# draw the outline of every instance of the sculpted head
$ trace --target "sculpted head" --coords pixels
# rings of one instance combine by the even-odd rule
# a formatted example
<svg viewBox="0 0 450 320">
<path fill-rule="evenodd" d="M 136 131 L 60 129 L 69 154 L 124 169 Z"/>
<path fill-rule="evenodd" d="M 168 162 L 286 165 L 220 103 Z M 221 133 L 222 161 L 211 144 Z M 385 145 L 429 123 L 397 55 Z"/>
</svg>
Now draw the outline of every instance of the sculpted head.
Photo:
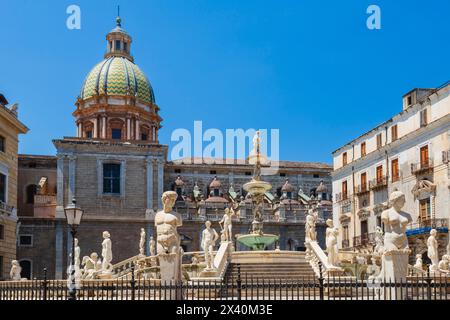
<svg viewBox="0 0 450 320">
<path fill-rule="evenodd" d="M 78 240 L 76 237 L 74 240 L 75 246 L 79 245 L 78 244 Z"/>
<path fill-rule="evenodd" d="M 392 192 L 389 198 L 389 203 L 396 211 L 400 211 L 403 207 L 405 203 L 405 196 L 403 192 L 399 191 L 395 191 L 393 192 Z"/>
<path fill-rule="evenodd" d="M 333 228 L 334 227 L 333 220 L 329 219 L 327 219 L 326 223 L 328 227 Z"/>
<path fill-rule="evenodd" d="M 206 221 L 205 224 L 206 228 L 210 228 L 211 226 L 211 222 L 210 221 Z"/>
<path fill-rule="evenodd" d="M 11 265 L 14 266 L 19 266 L 19 262 L 16 260 L 12 260 Z"/>
<path fill-rule="evenodd" d="M 437 234 L 437 230 L 436 229 L 432 229 L 430 232 L 431 237 L 432 236 L 436 236 Z"/>
<path fill-rule="evenodd" d="M 94 253 L 91 253 L 90 258 L 95 261 L 98 259 L 98 254 L 96 252 L 92 252 Z"/>
<path fill-rule="evenodd" d="M 164 212 L 168 213 L 171 212 L 174 205 L 176 201 L 178 195 L 177 194 L 175 191 L 167 191 L 163 193 L 161 198 L 163 205 L 164 208 Z"/>
<path fill-rule="evenodd" d="M 416 254 L 416 259 L 422 259 L 422 254 Z"/>
<path fill-rule="evenodd" d="M 108 239 L 106 238 L 110 238 L 110 233 L 108 231 L 104 231 L 102 235 L 103 235 L 103 238 Z"/>
</svg>

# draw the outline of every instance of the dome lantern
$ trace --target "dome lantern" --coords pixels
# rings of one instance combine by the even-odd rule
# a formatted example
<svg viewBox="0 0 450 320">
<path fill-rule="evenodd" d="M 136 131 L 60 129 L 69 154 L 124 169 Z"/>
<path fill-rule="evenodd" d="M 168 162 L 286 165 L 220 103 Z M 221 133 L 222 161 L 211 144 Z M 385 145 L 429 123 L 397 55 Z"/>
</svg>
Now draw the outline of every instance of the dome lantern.
<svg viewBox="0 0 450 320">
<path fill-rule="evenodd" d="M 112 57 L 123 57 L 133 62 L 133 58 L 130 53 L 130 49 L 132 41 L 131 36 L 122 28 L 121 23 L 122 21 L 119 14 L 116 19 L 116 27 L 108 33 L 106 37 L 107 41 L 107 51 L 105 55 L 105 59 Z"/>
</svg>

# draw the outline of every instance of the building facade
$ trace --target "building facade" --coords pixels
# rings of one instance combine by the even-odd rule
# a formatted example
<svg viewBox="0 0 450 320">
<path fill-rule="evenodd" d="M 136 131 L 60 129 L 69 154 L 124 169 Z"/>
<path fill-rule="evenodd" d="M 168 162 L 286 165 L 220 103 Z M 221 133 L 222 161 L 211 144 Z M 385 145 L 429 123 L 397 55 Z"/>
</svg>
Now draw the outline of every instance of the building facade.
<svg viewBox="0 0 450 320">
<path fill-rule="evenodd" d="M 32 246 L 18 245 L 18 256 L 32 262 L 34 272 L 28 277 L 41 277 L 43 268 L 47 268 L 49 277 L 65 278 L 71 240 L 63 210 L 75 197 L 77 203 L 85 212 L 77 234 L 82 256 L 101 252 L 102 232 L 106 230 L 110 232 L 113 245 L 113 264 L 139 253 L 140 228 L 146 229 L 147 254 L 149 253 L 148 242 L 154 231 L 154 215 L 162 207 L 161 196 L 164 191 L 173 190 L 179 194 L 175 209 L 183 217 L 183 226 L 179 228 L 181 244 L 186 252 L 199 251 L 201 233 L 208 219 L 218 231 L 225 208 L 233 207 L 235 211 L 233 230 L 234 234 L 247 233 L 251 226 L 252 216 L 252 201 L 241 186 L 252 178 L 253 167 L 245 160 L 221 161 L 224 159 L 183 159 L 172 161 L 167 160 L 168 146 L 160 143 L 158 136 L 162 121 L 152 88 L 146 76 L 135 63 L 130 51 L 132 38 L 122 27 L 119 17 L 116 26 L 107 36 L 107 51 L 103 60 L 90 71 L 84 82 L 73 113 L 78 136 L 53 140 L 57 152 L 56 156 L 40 156 L 22 155 L 19 160 L 19 212 L 20 222 L 19 239 L 32 239 Z M 279 249 L 304 250 L 304 224 L 307 210 L 316 210 L 320 219 L 318 225 L 319 238 L 323 239 L 324 225 L 323 220 L 331 215 L 331 166 L 326 164 L 280 161 L 278 174 L 264 177 L 274 187 L 265 197 L 265 232 L 279 234 Z"/>
<path fill-rule="evenodd" d="M 392 118 L 333 152 L 333 215 L 335 224 L 340 227 L 340 248 L 359 251 L 370 251 L 375 240 L 376 226 L 382 227 L 381 212 L 388 207 L 388 196 L 395 190 L 401 190 L 406 196 L 406 203 L 403 210 L 411 214 L 413 219 L 407 234 L 413 254 L 422 253 L 426 262 L 426 240 L 431 228 L 437 228 L 439 235 L 439 249 L 443 254 L 448 238 L 448 223 L 450 216 L 450 169 L 449 165 L 450 149 L 450 82 L 437 88 L 431 89 L 415 89 L 403 96 L 403 110 Z"/>
<path fill-rule="evenodd" d="M 27 133 L 28 128 L 18 120 L 17 108 L 17 104 L 8 107 L 8 102 L 3 95 L 0 94 L 0 280 L 9 278 L 9 273 L 11 265 L 11 261 L 16 259 L 16 241 L 17 219 L 17 190 L 18 182 L 17 178 L 18 172 L 18 135 Z M 24 262 L 20 263 L 25 267 Z"/>
</svg>

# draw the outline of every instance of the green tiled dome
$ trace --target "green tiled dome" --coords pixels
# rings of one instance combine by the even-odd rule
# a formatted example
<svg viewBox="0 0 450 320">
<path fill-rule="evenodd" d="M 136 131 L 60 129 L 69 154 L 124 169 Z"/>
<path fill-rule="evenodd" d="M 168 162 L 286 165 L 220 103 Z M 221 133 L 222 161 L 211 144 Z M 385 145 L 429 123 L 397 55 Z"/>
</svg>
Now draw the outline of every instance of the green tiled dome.
<svg viewBox="0 0 450 320">
<path fill-rule="evenodd" d="M 145 103 L 155 103 L 154 93 L 149 81 L 139 67 L 125 57 L 113 56 L 102 61 L 93 68 L 85 79 L 80 95 L 81 99 L 88 99 L 96 94 L 94 93 L 110 95 L 127 95 L 125 94 L 135 95 L 140 100 Z"/>
</svg>

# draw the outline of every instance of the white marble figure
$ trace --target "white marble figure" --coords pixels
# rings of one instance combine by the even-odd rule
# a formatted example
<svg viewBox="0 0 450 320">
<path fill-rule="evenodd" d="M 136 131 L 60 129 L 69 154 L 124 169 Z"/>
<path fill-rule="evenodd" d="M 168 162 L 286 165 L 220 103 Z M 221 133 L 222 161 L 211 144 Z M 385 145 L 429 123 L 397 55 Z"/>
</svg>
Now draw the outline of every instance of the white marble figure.
<svg viewBox="0 0 450 320">
<path fill-rule="evenodd" d="M 111 265 L 112 257 L 112 243 L 110 237 L 110 235 L 108 231 L 104 231 L 103 233 L 102 252 L 102 273 L 107 274 L 111 273 L 112 271 L 112 263 Z"/>
<path fill-rule="evenodd" d="M 376 228 L 375 237 L 375 246 L 373 250 L 374 254 L 380 256 L 383 254 L 384 248 L 384 243 L 383 238 L 384 236 L 383 231 L 381 227 L 377 226 Z"/>
<path fill-rule="evenodd" d="M 409 249 L 407 236 L 406 235 L 406 230 L 407 226 L 412 220 L 411 215 L 401 210 L 405 203 L 405 195 L 400 191 L 394 191 L 390 196 L 389 200 L 391 207 L 388 209 L 382 212 L 381 217 L 385 227 L 384 244 L 384 251 L 401 250 L 405 250 Z"/>
<path fill-rule="evenodd" d="M 414 269 L 415 268 L 422 270 L 423 270 L 423 265 L 422 254 L 416 254 L 416 260 L 414 265 Z"/>
<path fill-rule="evenodd" d="M 311 212 L 307 215 L 306 219 L 305 228 L 305 238 L 306 242 L 312 241 L 316 241 L 317 237 L 316 236 L 315 219 Z"/>
<path fill-rule="evenodd" d="M 223 237 L 222 241 L 232 241 L 232 218 L 235 214 L 233 208 L 225 208 L 225 213 L 219 224 L 221 227 L 223 232 L 222 233 Z"/>
<path fill-rule="evenodd" d="M 155 256 L 156 254 L 156 241 L 155 241 L 153 236 L 151 236 L 149 241 L 150 255 L 151 256 Z"/>
<path fill-rule="evenodd" d="M 176 192 L 172 191 L 165 191 L 162 196 L 163 210 L 159 211 L 155 216 L 155 223 L 157 234 L 157 254 L 168 253 L 178 253 L 180 246 L 180 238 L 177 231 L 177 227 L 182 226 L 182 221 L 181 216 L 177 213 L 171 211 L 175 203 L 178 196 Z"/>
<path fill-rule="evenodd" d="M 102 260 L 98 258 L 98 254 L 96 252 L 92 252 L 90 256 L 84 256 L 82 262 L 83 270 L 82 275 L 82 279 L 87 279 L 85 280 L 94 279 L 97 272 L 101 270 L 102 266 L 101 261 Z"/>
<path fill-rule="evenodd" d="M 438 269 L 439 260 L 438 249 L 438 243 L 436 239 L 437 232 L 435 228 L 430 231 L 430 235 L 427 240 L 427 254 L 431 261 L 431 264 L 429 268 L 430 272 L 436 272 Z"/>
<path fill-rule="evenodd" d="M 339 233 L 338 229 L 334 227 L 333 221 L 329 218 L 326 222 L 327 226 L 328 226 L 326 230 L 326 253 L 327 251 L 328 265 L 336 267 L 338 264 L 338 253 L 337 238 Z"/>
<path fill-rule="evenodd" d="M 76 237 L 74 240 L 75 245 L 74 249 L 75 255 L 74 254 L 75 270 L 75 280 L 78 281 L 79 281 L 81 277 L 80 260 L 80 254 L 81 252 L 78 239 Z"/>
<path fill-rule="evenodd" d="M 450 256 L 448 255 L 443 255 L 441 260 L 438 265 L 439 272 L 443 273 L 445 275 L 450 275 Z"/>
<path fill-rule="evenodd" d="M 215 243 L 219 237 L 218 234 L 215 229 L 211 228 L 211 222 L 206 220 L 205 224 L 206 228 L 203 230 L 202 235 L 202 239 L 201 246 L 204 252 L 206 266 L 205 270 L 210 270 L 214 269 L 213 262 L 213 253 L 215 245 Z"/>
<path fill-rule="evenodd" d="M 141 256 L 145 256 L 145 243 L 146 233 L 144 228 L 141 228 L 140 236 L 139 249 L 139 255 Z"/>
<path fill-rule="evenodd" d="M 371 257 L 371 263 L 367 268 L 367 275 L 370 277 L 367 279 L 371 280 L 375 279 L 380 273 L 381 271 L 381 267 L 377 265 L 376 260 L 377 260 L 376 257 Z"/>
<path fill-rule="evenodd" d="M 11 280 L 15 281 L 19 281 L 22 280 L 21 275 L 21 271 L 22 269 L 18 261 L 16 260 L 12 260 L 11 265 L 10 276 Z"/>
</svg>

